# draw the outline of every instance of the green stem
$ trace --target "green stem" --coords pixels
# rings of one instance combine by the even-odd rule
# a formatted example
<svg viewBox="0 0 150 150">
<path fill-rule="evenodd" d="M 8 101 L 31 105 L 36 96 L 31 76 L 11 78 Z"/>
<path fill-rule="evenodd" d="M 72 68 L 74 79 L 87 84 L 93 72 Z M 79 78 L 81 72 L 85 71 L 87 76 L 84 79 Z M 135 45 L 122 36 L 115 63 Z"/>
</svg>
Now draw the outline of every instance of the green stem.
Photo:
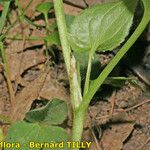
<svg viewBox="0 0 150 150">
<path fill-rule="evenodd" d="M 90 89 L 89 87 L 89 92 L 83 97 L 83 101 L 80 107 L 81 110 L 87 108 L 92 98 L 96 92 L 103 83 L 110 73 L 118 63 L 131 47 L 141 34 L 143 32 L 147 25 L 149 21 L 149 19 L 146 12 L 145 14 L 144 12 L 144 15 L 141 22 L 135 31 L 129 39 L 116 55 L 111 61 L 105 68 L 96 80 L 92 81 L 91 82 Z"/>
<path fill-rule="evenodd" d="M 67 39 L 68 32 L 67 31 L 67 27 L 66 25 L 64 12 L 63 5 L 63 1 L 61 0 L 53 0 L 54 4 L 55 13 L 58 27 L 60 39 L 61 41 L 62 49 L 64 57 L 65 62 L 68 75 L 69 77 L 70 69 L 70 57 L 71 49 Z"/>
<path fill-rule="evenodd" d="M 48 14 L 44 14 L 45 21 L 46 31 L 48 35 L 49 33 L 49 27 Z"/>
<path fill-rule="evenodd" d="M 91 69 L 92 65 L 93 52 L 92 50 L 89 54 L 88 66 L 87 69 L 86 78 L 85 82 L 83 95 L 86 95 L 88 93 L 90 82 Z"/>
<path fill-rule="evenodd" d="M 0 47 L 3 61 L 5 73 L 7 82 L 10 95 L 10 97 L 11 103 L 13 101 L 14 97 L 14 92 L 11 81 L 10 77 L 10 73 L 7 61 L 6 55 L 4 49 L 3 44 L 4 43 L 0 42 Z"/>
<path fill-rule="evenodd" d="M 48 14 L 44 13 L 43 15 L 44 15 L 46 30 L 46 35 L 48 36 L 50 34 L 49 29 Z M 49 43 L 45 42 L 46 46 L 46 55 L 48 61 L 49 59 L 49 55 L 48 48 L 48 44 Z M 53 52 L 52 47 L 50 51 L 54 56 Z"/>
<path fill-rule="evenodd" d="M 14 93 L 12 85 L 10 78 L 10 73 L 7 61 L 6 55 L 4 49 L 3 44 L 0 40 L 0 46 L 2 58 L 4 66 L 5 73 L 8 86 L 8 88 L 10 95 L 10 100 L 13 101 L 14 97 Z M 2 13 L 2 15 L 0 19 L 1 24 L 0 25 L 0 34 L 1 34 L 5 25 L 7 16 L 9 10 L 10 2 L 5 2 L 4 5 L 4 9 Z"/>
<path fill-rule="evenodd" d="M 72 137 L 72 141 L 79 142 L 81 141 L 83 129 L 84 121 L 86 110 L 82 110 L 82 111 L 78 109 L 77 108 L 74 112 L 73 122 Z M 78 150 L 78 148 L 74 149 L 72 150 Z"/>
<path fill-rule="evenodd" d="M 0 19 L 0 34 L 1 34 L 5 24 L 7 15 L 9 10 L 10 2 L 4 2 L 4 8 L 2 12 L 2 15 Z"/>
<path fill-rule="evenodd" d="M 21 14 L 23 14 L 23 11 L 21 6 L 18 0 L 15 0 L 16 5 L 18 6 L 19 12 Z M 24 15 L 22 15 L 22 20 L 24 17 Z"/>
</svg>

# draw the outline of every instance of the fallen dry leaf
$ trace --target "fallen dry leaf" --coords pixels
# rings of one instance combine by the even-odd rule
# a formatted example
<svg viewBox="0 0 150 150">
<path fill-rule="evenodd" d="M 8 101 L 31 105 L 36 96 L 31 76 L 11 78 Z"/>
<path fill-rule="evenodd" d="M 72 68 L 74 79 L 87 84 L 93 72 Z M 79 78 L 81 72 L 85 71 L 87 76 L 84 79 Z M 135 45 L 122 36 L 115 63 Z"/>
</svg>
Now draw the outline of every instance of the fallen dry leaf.
<svg viewBox="0 0 150 150">
<path fill-rule="evenodd" d="M 57 81 L 57 79 L 51 77 L 51 71 L 47 76 L 45 82 L 45 83 L 42 89 L 39 94 L 40 97 L 46 99 L 59 98 L 63 100 L 67 100 L 68 101 L 70 99 L 67 93 L 66 92 L 65 88 Z"/>
<path fill-rule="evenodd" d="M 134 130 L 133 135 L 128 142 L 124 145 L 123 150 L 149 150 L 150 146 L 149 135 L 145 135 L 144 133 Z"/>
<path fill-rule="evenodd" d="M 116 1 L 114 0 L 85 0 L 89 6 L 90 6 L 100 3 L 109 2 Z"/>
<path fill-rule="evenodd" d="M 15 27 L 14 26 L 11 30 L 8 35 L 9 38 L 6 40 L 8 47 L 7 45 L 7 50 L 9 53 L 13 53 L 20 52 L 28 48 L 30 48 L 36 46 L 43 45 L 44 43 L 44 41 L 42 40 L 26 40 L 26 38 L 34 37 L 41 38 L 45 37 L 46 35 L 46 31 L 44 29 L 40 30 L 33 26 L 25 23 L 21 23 L 17 24 Z M 19 37 L 23 39 L 21 40 L 15 40 L 15 36 L 17 38 Z M 9 37 L 14 38 L 14 40 L 8 39 L 11 38 Z"/>
<path fill-rule="evenodd" d="M 49 1 L 47 2 L 52 2 L 52 0 L 33 0 L 26 12 L 25 14 L 30 18 L 34 18 L 34 16 L 37 5 L 43 2 Z M 25 9 L 28 4 L 29 4 L 31 0 L 26 0 L 22 1 L 24 0 L 19 0 L 20 3 L 23 9 Z"/>
<path fill-rule="evenodd" d="M 49 100 L 53 98 L 57 98 L 63 100 L 67 103 L 68 107 L 68 125 L 72 125 L 72 109 L 70 101 L 70 97 L 69 94 L 62 84 L 57 80 L 59 80 L 58 78 L 59 74 L 56 73 L 56 70 L 52 70 L 47 76 L 43 87 L 39 94 L 39 97 L 43 99 L 47 99 Z"/>
<path fill-rule="evenodd" d="M 13 121 L 21 120 L 24 119 L 25 115 L 26 112 L 30 110 L 31 105 L 33 101 L 39 97 L 39 94 L 42 88 L 48 73 L 48 71 L 44 71 L 38 78 L 33 81 L 18 94 L 15 98 L 12 105 L 12 111 L 11 115 L 12 115 L 11 117 Z"/>
<path fill-rule="evenodd" d="M 109 127 L 111 128 L 106 129 L 103 134 L 101 141 L 101 144 L 103 148 L 103 150 L 121 150 L 123 146 L 123 142 L 127 139 L 132 132 L 134 128 L 134 123 L 115 123 L 117 124 L 113 124 Z"/>
<path fill-rule="evenodd" d="M 17 80 L 15 79 L 19 77 L 17 76 L 20 76 L 23 72 L 32 67 L 42 63 L 46 61 L 46 58 L 42 50 L 38 51 L 40 50 L 37 51 L 30 50 L 20 53 L 7 53 L 7 58 L 11 74 L 11 79 L 12 81 Z"/>
<path fill-rule="evenodd" d="M 70 6 L 72 5 L 64 4 L 64 10 L 66 14 L 71 15 L 78 15 L 82 10 L 82 9 L 75 7 Z"/>
</svg>

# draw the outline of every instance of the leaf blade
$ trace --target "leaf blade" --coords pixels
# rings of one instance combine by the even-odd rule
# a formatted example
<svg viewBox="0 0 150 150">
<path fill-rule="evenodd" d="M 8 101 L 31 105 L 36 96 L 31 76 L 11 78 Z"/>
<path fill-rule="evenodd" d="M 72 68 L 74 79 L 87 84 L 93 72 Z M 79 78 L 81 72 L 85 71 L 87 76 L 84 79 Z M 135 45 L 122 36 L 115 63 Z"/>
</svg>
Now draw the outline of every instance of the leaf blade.
<svg viewBox="0 0 150 150">
<path fill-rule="evenodd" d="M 24 121 L 20 121 L 15 123 L 10 127 L 7 135 L 6 142 L 12 143 L 16 143 L 16 142 L 20 144 L 22 150 L 30 150 L 29 144 L 30 142 L 41 143 L 39 144 L 46 143 L 58 143 L 63 141 L 66 142 L 68 138 L 66 131 L 62 128 L 53 126 L 40 126 L 39 124 L 35 123 L 28 123 Z M 59 150 L 59 148 L 48 148 L 44 147 L 43 150 L 51 149 L 54 150 L 54 149 Z M 41 150 L 40 149 L 42 148 L 38 147 L 35 147 L 31 149 Z M 11 149 L 13 150 L 17 150 L 18 148 L 15 147 Z M 11 148 L 6 148 L 3 150 L 7 150 Z M 64 147 L 63 150 L 66 150 L 66 147 Z"/>
<path fill-rule="evenodd" d="M 91 49 L 95 50 L 98 48 L 102 51 L 111 50 L 116 47 L 121 43 L 122 43 L 129 32 L 132 22 L 134 14 L 134 10 L 136 5 L 136 0 L 133 0 L 133 6 L 131 5 L 130 4 L 129 9 L 124 2 L 125 1 L 122 1 L 111 3 L 100 4 L 92 7 L 84 11 L 79 16 L 75 17 L 75 18 L 69 30 L 70 32 L 70 42 L 73 50 L 86 51 L 90 51 Z M 120 29 L 122 29 L 122 31 L 120 34 Z M 118 38 L 118 40 L 115 39 Z"/>
<path fill-rule="evenodd" d="M 26 119 L 31 122 L 36 123 L 34 122 L 39 122 L 43 124 L 53 125 L 57 125 L 63 123 L 64 120 L 66 119 L 68 110 L 67 109 L 67 104 L 63 101 L 58 99 L 54 99 L 52 100 L 45 106 L 41 108 L 32 110 L 26 113 Z"/>
<path fill-rule="evenodd" d="M 53 8 L 53 3 L 49 2 L 45 2 L 43 3 L 39 3 L 41 4 L 37 5 L 36 9 L 39 13 L 40 12 L 44 14 L 48 14 L 49 10 Z"/>
</svg>

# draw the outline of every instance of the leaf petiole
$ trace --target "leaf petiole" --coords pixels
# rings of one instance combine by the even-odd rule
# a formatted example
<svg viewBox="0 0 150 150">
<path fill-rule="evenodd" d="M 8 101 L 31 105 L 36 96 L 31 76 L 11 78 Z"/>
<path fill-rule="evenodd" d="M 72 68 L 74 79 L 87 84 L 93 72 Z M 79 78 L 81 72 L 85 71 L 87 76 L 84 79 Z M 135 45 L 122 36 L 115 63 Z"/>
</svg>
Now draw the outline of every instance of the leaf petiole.
<svg viewBox="0 0 150 150">
<path fill-rule="evenodd" d="M 83 96 L 87 94 L 89 89 L 90 81 L 91 70 L 92 66 L 92 62 L 93 56 L 95 51 L 90 51 L 89 53 L 89 57 L 87 70 L 85 82 L 84 89 Z"/>
</svg>

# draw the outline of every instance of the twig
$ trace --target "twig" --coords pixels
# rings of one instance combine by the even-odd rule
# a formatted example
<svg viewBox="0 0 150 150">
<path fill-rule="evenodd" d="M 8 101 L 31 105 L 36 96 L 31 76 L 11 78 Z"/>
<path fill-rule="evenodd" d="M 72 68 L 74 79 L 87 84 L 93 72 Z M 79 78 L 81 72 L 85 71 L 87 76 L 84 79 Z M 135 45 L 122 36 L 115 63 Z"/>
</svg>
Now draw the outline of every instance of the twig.
<svg viewBox="0 0 150 150">
<path fill-rule="evenodd" d="M 64 4 L 65 3 L 74 7 L 81 8 L 79 9 L 84 9 L 87 8 L 73 3 L 66 0 L 64 0 Z"/>
<path fill-rule="evenodd" d="M 150 102 L 150 98 L 149 100 L 144 101 L 134 106 L 127 109 L 125 109 L 125 112 L 131 111 L 131 110 L 136 108 L 140 106 Z"/>
<path fill-rule="evenodd" d="M 118 115 L 120 111 L 121 112 L 127 112 L 139 107 L 145 104 L 150 102 L 150 99 L 146 100 L 134 106 L 124 110 L 119 110 L 119 112 L 117 112 L 113 113 L 113 117 L 115 115 Z M 110 118 L 110 115 L 106 115 L 104 116 L 98 117 L 95 119 L 99 119 Z"/>
<path fill-rule="evenodd" d="M 89 5 L 86 0 L 83 0 L 84 4 L 85 2 L 86 7 L 89 7 Z"/>
<path fill-rule="evenodd" d="M 90 128 L 92 134 L 96 144 L 97 150 L 102 150 L 99 144 L 94 132 L 92 128 Z"/>
</svg>

